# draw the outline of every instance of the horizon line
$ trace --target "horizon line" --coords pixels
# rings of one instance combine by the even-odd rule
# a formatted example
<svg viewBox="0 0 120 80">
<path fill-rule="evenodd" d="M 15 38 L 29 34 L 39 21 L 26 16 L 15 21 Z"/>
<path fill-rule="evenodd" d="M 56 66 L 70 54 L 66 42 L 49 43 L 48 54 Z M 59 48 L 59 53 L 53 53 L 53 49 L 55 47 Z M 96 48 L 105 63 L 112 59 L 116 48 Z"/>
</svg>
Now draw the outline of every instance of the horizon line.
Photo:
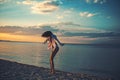
<svg viewBox="0 0 120 80">
<path fill-rule="evenodd" d="M 114 46 L 118 46 L 119 45 L 120 47 L 120 44 L 112 44 L 108 43 L 110 44 L 106 43 L 64 43 L 62 44 L 69 45 L 88 45 L 93 46 L 91 45 L 102 46 L 111 46 L 109 45 Z M 24 43 L 38 43 L 42 44 L 42 42 L 36 42 L 24 41 L 18 41 L 6 40 L 0 40 L 0 42 L 11 42 Z"/>
</svg>

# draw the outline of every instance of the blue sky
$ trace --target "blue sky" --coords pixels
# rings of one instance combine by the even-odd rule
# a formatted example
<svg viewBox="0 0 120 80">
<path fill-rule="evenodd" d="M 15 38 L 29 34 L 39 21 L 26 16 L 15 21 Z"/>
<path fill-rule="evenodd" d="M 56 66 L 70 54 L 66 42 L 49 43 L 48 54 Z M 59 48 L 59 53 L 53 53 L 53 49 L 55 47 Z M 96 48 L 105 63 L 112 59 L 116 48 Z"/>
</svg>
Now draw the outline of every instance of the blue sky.
<svg viewBox="0 0 120 80">
<path fill-rule="evenodd" d="M 82 0 L 1 0 L 0 6 L 0 10 L 1 14 L 0 15 L 1 19 L 0 22 L 4 25 L 9 24 L 7 25 L 35 25 L 43 23 L 47 23 L 59 21 L 64 22 L 73 22 L 77 24 L 80 24 L 85 26 L 104 27 L 119 26 L 119 15 L 120 11 L 118 7 L 119 0 Z M 48 11 L 45 12 L 45 7 L 47 7 Z M 15 21 L 18 22 L 15 24 L 14 20 Z M 48 5 L 44 6 L 42 6 L 46 4 Z M 38 7 L 41 6 L 41 8 Z"/>
<path fill-rule="evenodd" d="M 77 37 L 89 37 L 90 41 L 96 39 L 92 37 L 94 39 L 90 39 L 91 35 L 95 37 L 100 37 L 100 40 L 109 37 L 116 40 L 116 35 L 118 40 L 119 35 L 120 25 L 119 20 L 120 22 L 120 17 L 119 0 L 76 0 L 0 0 L 0 26 L 19 26 L 23 28 L 25 27 L 32 26 L 32 28 L 39 28 L 45 30 L 50 30 L 56 33 L 60 32 L 59 33 L 59 35 Z M 101 36 L 104 32 L 106 36 Z"/>
</svg>

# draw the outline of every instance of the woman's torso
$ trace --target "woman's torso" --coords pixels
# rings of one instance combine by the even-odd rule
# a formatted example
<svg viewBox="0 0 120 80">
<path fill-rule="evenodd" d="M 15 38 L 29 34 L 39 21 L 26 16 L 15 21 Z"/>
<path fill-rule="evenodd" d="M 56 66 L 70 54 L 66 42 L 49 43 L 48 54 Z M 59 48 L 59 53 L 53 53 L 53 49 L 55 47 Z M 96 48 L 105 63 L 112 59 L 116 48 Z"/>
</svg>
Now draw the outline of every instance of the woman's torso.
<svg viewBox="0 0 120 80">
<path fill-rule="evenodd" d="M 48 49 L 52 49 L 52 50 L 56 48 L 57 47 L 58 47 L 56 40 L 55 41 L 56 36 L 54 35 L 53 35 L 49 37 L 48 42 L 49 40 L 48 45 Z"/>
</svg>

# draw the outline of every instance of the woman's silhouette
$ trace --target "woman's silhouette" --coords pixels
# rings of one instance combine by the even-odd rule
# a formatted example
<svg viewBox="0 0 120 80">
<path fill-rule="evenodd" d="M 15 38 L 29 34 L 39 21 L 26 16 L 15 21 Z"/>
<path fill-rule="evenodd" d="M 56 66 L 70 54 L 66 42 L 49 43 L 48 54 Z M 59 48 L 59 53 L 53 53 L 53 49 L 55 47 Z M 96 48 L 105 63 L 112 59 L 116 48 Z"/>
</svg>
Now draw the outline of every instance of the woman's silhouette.
<svg viewBox="0 0 120 80">
<path fill-rule="evenodd" d="M 62 47 L 64 44 L 60 42 L 56 36 L 57 35 L 54 35 L 51 31 L 47 31 L 43 33 L 42 36 L 43 37 L 47 38 L 46 39 L 44 42 L 44 45 L 47 41 L 48 43 L 48 49 L 51 49 L 52 52 L 50 56 L 50 63 L 51 73 L 54 74 L 55 73 L 54 64 L 54 60 L 53 60 L 56 54 L 59 50 L 59 47 L 57 43 L 59 43 Z"/>
</svg>

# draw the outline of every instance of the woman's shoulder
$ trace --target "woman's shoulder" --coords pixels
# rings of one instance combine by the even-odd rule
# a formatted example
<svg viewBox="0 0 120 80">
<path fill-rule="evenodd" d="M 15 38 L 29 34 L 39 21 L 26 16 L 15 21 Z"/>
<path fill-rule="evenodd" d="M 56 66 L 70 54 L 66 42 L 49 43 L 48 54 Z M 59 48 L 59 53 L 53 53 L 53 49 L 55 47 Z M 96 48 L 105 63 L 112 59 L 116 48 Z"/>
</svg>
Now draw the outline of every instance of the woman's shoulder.
<svg viewBox="0 0 120 80">
<path fill-rule="evenodd" d="M 51 34 L 52 38 L 57 38 L 57 36 L 53 34 L 52 35 Z"/>
</svg>

